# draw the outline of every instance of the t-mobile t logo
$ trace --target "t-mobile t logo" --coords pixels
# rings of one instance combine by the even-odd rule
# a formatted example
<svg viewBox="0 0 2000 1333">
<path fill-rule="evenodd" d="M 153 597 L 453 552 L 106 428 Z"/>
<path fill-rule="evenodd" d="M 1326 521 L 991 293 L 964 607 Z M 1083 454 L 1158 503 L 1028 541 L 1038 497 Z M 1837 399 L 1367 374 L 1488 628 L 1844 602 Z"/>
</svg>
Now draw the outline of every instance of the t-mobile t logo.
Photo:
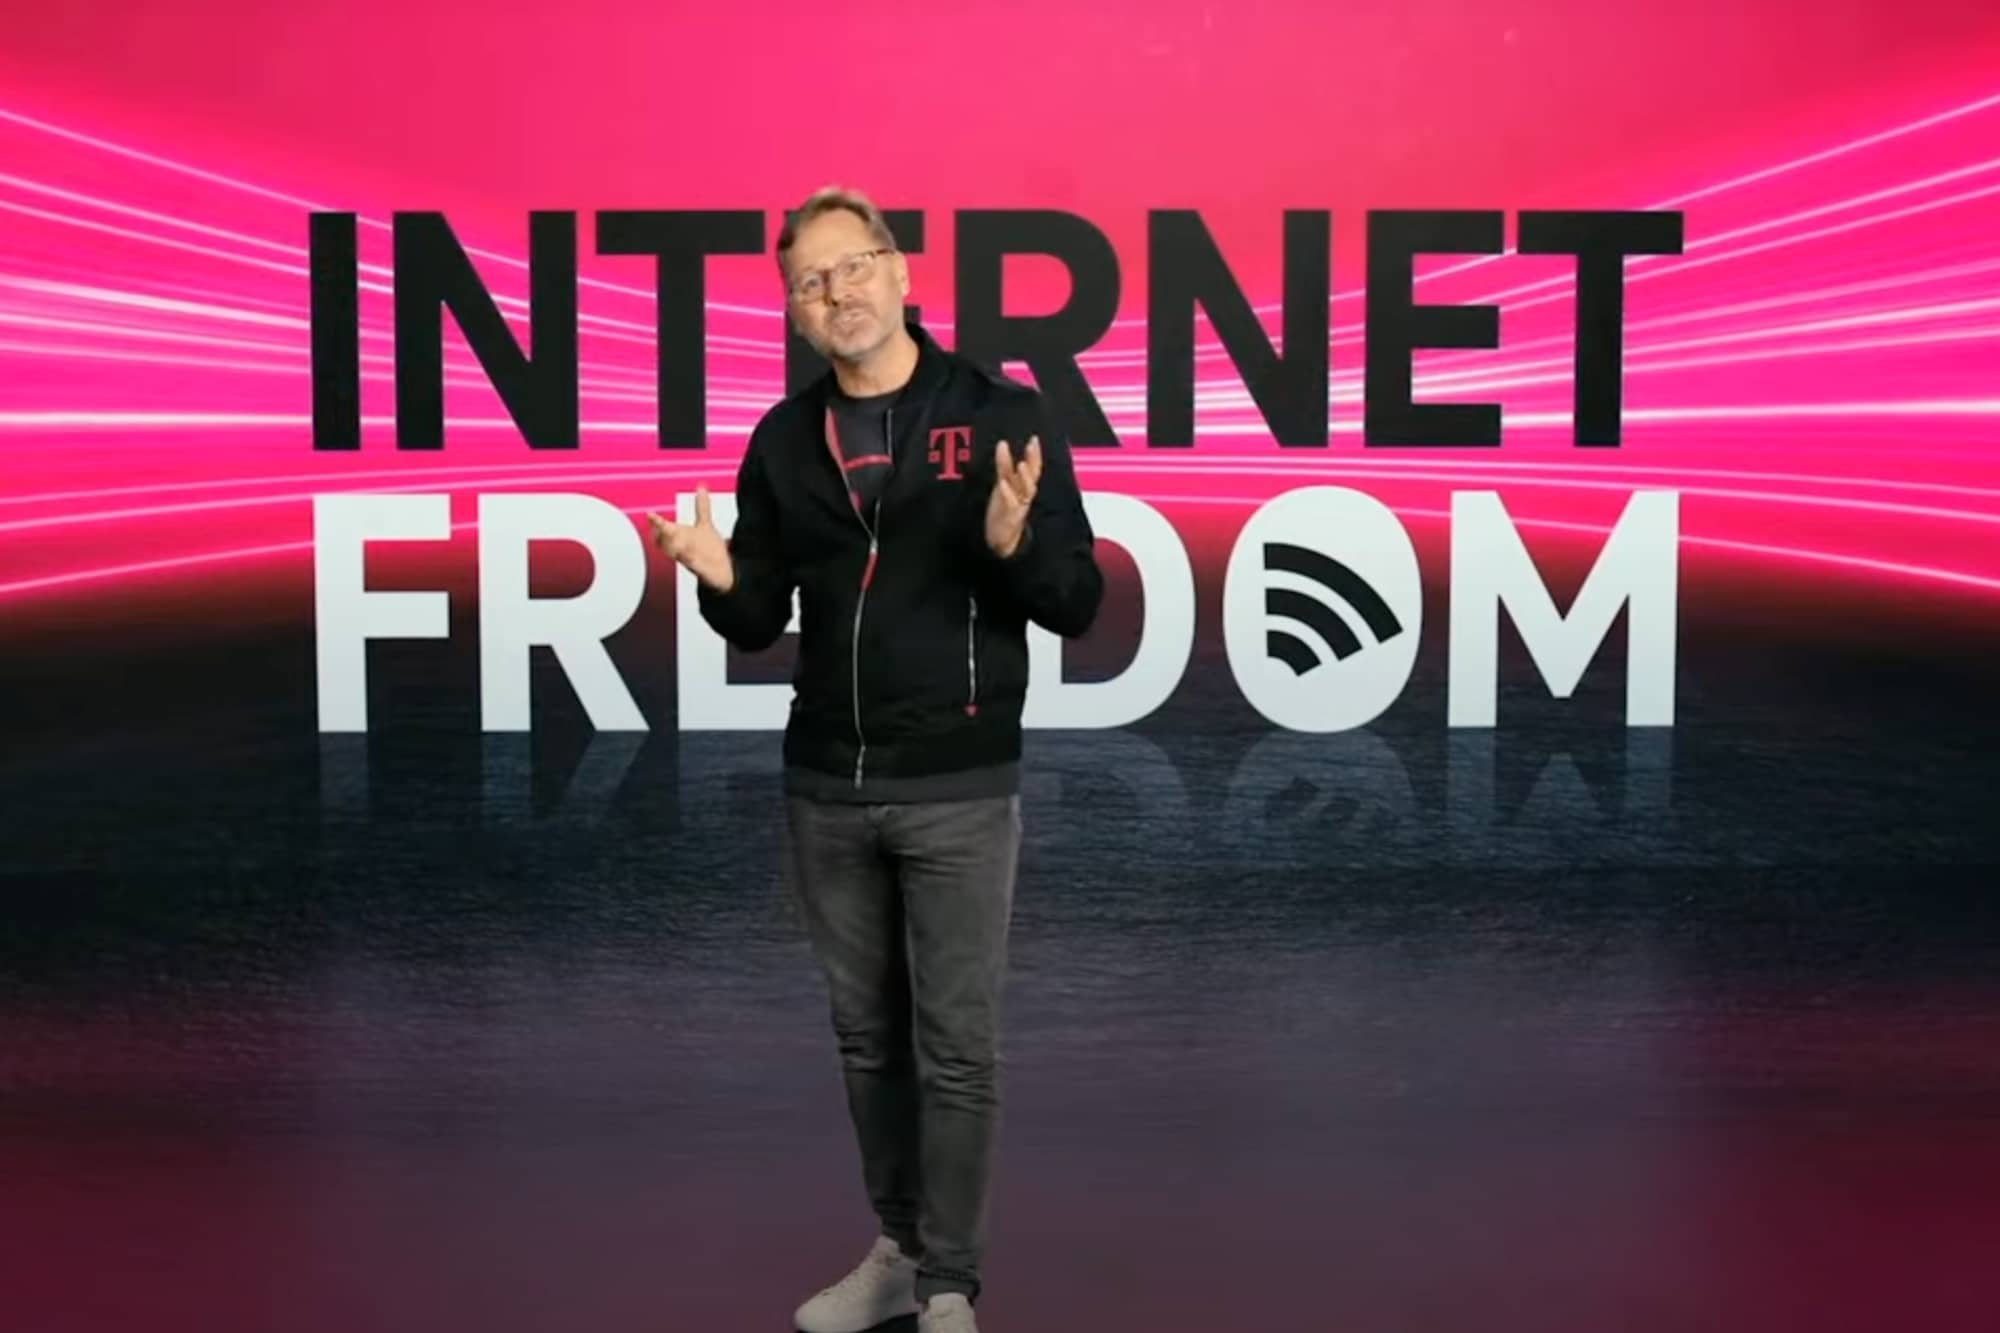
<svg viewBox="0 0 2000 1333">
<path fill-rule="evenodd" d="M 962 467 L 970 462 L 972 427 L 960 425 L 932 429 L 929 434 L 928 460 L 939 469 L 937 477 L 941 480 L 959 480 L 962 476 Z"/>
</svg>

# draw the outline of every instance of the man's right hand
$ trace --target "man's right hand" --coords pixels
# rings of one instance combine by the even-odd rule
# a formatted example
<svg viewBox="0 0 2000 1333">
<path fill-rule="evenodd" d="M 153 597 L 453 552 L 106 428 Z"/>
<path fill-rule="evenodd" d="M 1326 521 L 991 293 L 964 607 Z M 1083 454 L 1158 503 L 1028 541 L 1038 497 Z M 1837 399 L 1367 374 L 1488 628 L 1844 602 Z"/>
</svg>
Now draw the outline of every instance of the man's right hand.
<svg viewBox="0 0 2000 1333">
<path fill-rule="evenodd" d="M 714 590 L 726 593 L 734 587 L 735 573 L 728 543 L 713 523 L 707 486 L 701 484 L 697 491 L 695 523 L 689 525 L 670 522 L 653 513 L 648 514 L 656 542 L 663 551 Z"/>
</svg>

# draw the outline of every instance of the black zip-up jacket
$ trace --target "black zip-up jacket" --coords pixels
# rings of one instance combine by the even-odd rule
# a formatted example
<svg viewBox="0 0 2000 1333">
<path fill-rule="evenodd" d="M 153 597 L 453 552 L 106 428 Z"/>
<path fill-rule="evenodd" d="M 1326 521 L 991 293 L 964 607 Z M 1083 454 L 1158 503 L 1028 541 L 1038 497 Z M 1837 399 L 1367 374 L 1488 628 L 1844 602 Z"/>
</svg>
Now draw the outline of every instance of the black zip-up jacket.
<svg viewBox="0 0 2000 1333">
<path fill-rule="evenodd" d="M 1084 634 L 1097 614 L 1104 587 L 1068 444 L 1035 390 L 944 349 L 913 320 L 908 326 L 920 349 L 914 373 L 884 423 L 893 466 L 871 523 L 854 506 L 841 458 L 883 452 L 885 441 L 841 441 L 829 408 L 833 377 L 830 372 L 771 409 L 756 426 L 739 469 L 731 546 L 736 582 L 727 594 L 698 584 L 702 616 L 723 638 L 750 652 L 770 645 L 783 633 L 797 588 L 800 619 L 793 702 L 783 747 L 788 770 L 844 791 L 952 792 L 951 774 L 1012 771 L 1021 754 L 1021 712 L 1029 674 L 1025 628 L 1030 620 L 1065 638 Z M 1010 558 L 998 558 L 984 540 L 985 515 L 996 477 L 995 448 L 1004 439 L 1019 461 L 1031 436 L 1040 439 L 1043 468 L 1022 544 Z"/>
</svg>

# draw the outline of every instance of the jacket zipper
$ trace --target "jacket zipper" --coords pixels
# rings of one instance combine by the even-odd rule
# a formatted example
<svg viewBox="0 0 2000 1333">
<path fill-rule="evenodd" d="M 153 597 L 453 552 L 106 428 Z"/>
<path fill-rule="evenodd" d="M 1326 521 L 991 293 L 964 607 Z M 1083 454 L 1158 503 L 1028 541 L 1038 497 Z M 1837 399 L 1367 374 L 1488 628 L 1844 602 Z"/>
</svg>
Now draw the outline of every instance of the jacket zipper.
<svg viewBox="0 0 2000 1333">
<path fill-rule="evenodd" d="M 868 589 L 871 582 L 878 556 L 879 542 L 874 530 L 870 530 L 870 542 L 868 558 L 861 583 L 851 629 L 851 686 L 854 722 L 857 740 L 857 754 L 854 771 L 853 785 L 857 790 L 862 786 L 867 746 L 862 720 L 859 685 L 859 639 Z"/>
<path fill-rule="evenodd" d="M 847 493 L 850 508 L 869 539 L 868 557 L 861 578 L 850 631 L 851 644 L 850 686 L 857 750 L 853 783 L 858 790 L 863 784 L 867 745 L 863 725 L 859 684 L 859 643 L 867 594 L 875 572 L 879 554 L 878 529 L 862 515 L 858 501 L 847 482 L 844 456 L 831 406 L 825 409 L 824 426 L 828 451 L 836 466 L 837 479 Z M 885 434 L 889 435 L 893 452 L 893 409 L 886 413 Z"/>
<path fill-rule="evenodd" d="M 975 597 L 968 597 L 967 660 L 968 682 L 968 693 L 965 711 L 968 716 L 976 716 L 978 709 L 977 638 L 978 605 Z"/>
<path fill-rule="evenodd" d="M 856 508 L 857 519 L 869 534 L 869 552 L 859 591 L 851 629 L 851 655 L 850 678 L 853 715 L 857 741 L 857 752 L 853 782 L 856 790 L 863 786 L 867 745 L 862 716 L 859 683 L 859 644 L 867 593 L 872 582 L 879 555 L 879 529 L 881 509 L 878 501 L 876 512 L 876 523 L 872 526 Z M 885 411 L 885 446 L 892 459 L 894 454 L 893 411 L 892 407 Z"/>
</svg>

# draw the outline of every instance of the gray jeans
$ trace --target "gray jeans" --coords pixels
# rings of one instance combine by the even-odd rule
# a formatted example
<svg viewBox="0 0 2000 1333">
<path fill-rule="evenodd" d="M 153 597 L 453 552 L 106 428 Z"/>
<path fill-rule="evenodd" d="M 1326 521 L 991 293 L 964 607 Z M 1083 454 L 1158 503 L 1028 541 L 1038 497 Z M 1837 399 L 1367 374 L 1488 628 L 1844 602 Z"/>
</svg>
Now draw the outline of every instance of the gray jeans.
<svg viewBox="0 0 2000 1333">
<path fill-rule="evenodd" d="M 788 795 L 792 881 L 812 945 L 825 974 L 849 1107 L 860 1149 L 865 1187 L 885 1233 L 918 1260 L 917 1298 L 950 1290 L 978 1299 L 997 1126 L 1000 1013 L 1021 828 L 1019 796 L 893 804 L 837 804 Z"/>
</svg>

